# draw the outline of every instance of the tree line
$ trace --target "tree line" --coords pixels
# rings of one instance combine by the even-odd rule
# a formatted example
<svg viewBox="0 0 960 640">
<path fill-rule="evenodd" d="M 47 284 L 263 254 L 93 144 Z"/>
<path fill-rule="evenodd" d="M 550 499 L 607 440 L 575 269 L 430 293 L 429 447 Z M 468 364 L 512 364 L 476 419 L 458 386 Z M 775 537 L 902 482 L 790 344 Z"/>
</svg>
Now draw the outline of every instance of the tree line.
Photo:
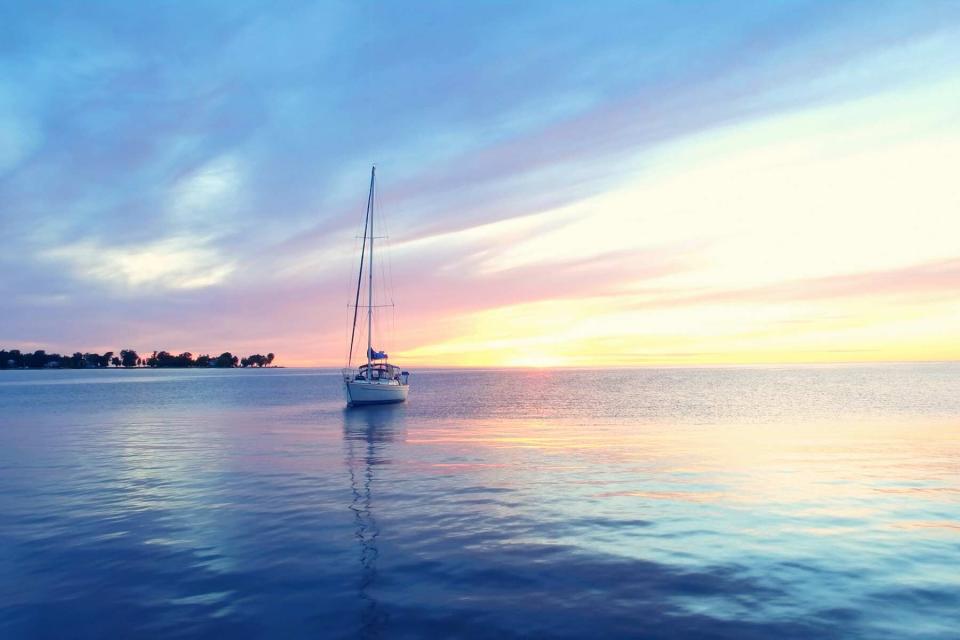
<svg viewBox="0 0 960 640">
<path fill-rule="evenodd" d="M 24 353 L 17 349 L 6 350 L 0 348 L 0 369 L 43 368 L 69 368 L 74 369 L 120 367 L 128 368 L 143 367 L 155 368 L 216 367 L 222 368 L 245 367 L 262 367 L 272 365 L 275 357 L 272 352 L 265 355 L 255 354 L 242 358 L 226 351 L 218 356 L 205 354 L 194 357 L 192 353 L 186 352 L 175 355 L 166 351 L 154 351 L 150 356 L 141 356 L 136 351 L 128 349 L 121 350 L 117 355 L 111 351 L 102 354 L 77 352 L 71 355 L 62 355 L 41 350 Z"/>
</svg>

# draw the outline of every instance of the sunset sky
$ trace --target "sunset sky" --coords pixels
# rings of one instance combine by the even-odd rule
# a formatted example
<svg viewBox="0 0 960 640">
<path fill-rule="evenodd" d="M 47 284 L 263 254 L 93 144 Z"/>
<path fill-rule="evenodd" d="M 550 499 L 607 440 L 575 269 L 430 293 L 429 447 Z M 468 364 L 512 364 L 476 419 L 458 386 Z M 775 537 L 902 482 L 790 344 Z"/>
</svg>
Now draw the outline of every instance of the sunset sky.
<svg viewBox="0 0 960 640">
<path fill-rule="evenodd" d="M 379 205 L 388 226 L 395 318 L 382 314 L 380 347 L 405 366 L 576 366 L 960 359 L 960 2 L 287 2 L 21 3 L 0 1 L 0 348 L 58 351 L 148 350 L 277 353 L 278 364 L 340 366 L 345 358 L 348 309 L 371 163 L 378 164 Z"/>
</svg>

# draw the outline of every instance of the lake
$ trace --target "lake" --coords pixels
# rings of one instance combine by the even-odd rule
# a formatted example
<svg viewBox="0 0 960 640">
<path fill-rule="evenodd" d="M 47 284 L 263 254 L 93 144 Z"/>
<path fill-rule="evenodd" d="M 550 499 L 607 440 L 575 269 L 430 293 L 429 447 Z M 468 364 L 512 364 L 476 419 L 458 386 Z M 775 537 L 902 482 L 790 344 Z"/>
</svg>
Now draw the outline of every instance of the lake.
<svg viewBox="0 0 960 640">
<path fill-rule="evenodd" d="M 960 631 L 960 364 L 892 365 L 547 371 L 412 371 L 410 401 L 404 405 L 345 409 L 336 372 L 309 369 L 0 371 L 0 638 L 206 637 L 257 638 L 787 638 L 956 639 Z"/>
</svg>

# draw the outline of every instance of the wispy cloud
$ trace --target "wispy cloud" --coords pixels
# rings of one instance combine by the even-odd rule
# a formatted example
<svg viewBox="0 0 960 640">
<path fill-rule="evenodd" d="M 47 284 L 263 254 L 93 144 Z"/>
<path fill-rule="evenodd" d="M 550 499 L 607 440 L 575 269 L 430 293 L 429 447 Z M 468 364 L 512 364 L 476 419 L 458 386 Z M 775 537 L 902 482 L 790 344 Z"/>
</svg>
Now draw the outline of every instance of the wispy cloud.
<svg viewBox="0 0 960 640">
<path fill-rule="evenodd" d="M 43 254 L 46 259 L 67 264 L 77 278 L 89 280 L 105 285 L 121 295 L 142 294 L 150 290 L 207 288 L 220 283 L 235 269 L 233 261 L 227 259 L 201 239 L 193 237 L 175 237 L 148 244 L 121 248 L 99 245 L 88 240 L 53 248 Z"/>
</svg>

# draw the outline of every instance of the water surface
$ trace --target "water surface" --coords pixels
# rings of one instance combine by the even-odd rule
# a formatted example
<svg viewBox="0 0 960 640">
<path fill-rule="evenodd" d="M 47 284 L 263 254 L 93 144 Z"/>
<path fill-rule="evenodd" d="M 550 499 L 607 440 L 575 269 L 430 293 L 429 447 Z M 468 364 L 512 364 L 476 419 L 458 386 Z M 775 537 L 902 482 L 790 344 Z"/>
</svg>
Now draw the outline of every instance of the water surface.
<svg viewBox="0 0 960 640">
<path fill-rule="evenodd" d="M 414 372 L 410 403 L 393 407 L 344 409 L 335 373 L 316 370 L 0 371 L 0 637 L 505 638 L 958 638 L 960 612 L 960 365 L 930 364 L 841 367 L 663 369 L 549 372 L 530 371 Z"/>
</svg>

